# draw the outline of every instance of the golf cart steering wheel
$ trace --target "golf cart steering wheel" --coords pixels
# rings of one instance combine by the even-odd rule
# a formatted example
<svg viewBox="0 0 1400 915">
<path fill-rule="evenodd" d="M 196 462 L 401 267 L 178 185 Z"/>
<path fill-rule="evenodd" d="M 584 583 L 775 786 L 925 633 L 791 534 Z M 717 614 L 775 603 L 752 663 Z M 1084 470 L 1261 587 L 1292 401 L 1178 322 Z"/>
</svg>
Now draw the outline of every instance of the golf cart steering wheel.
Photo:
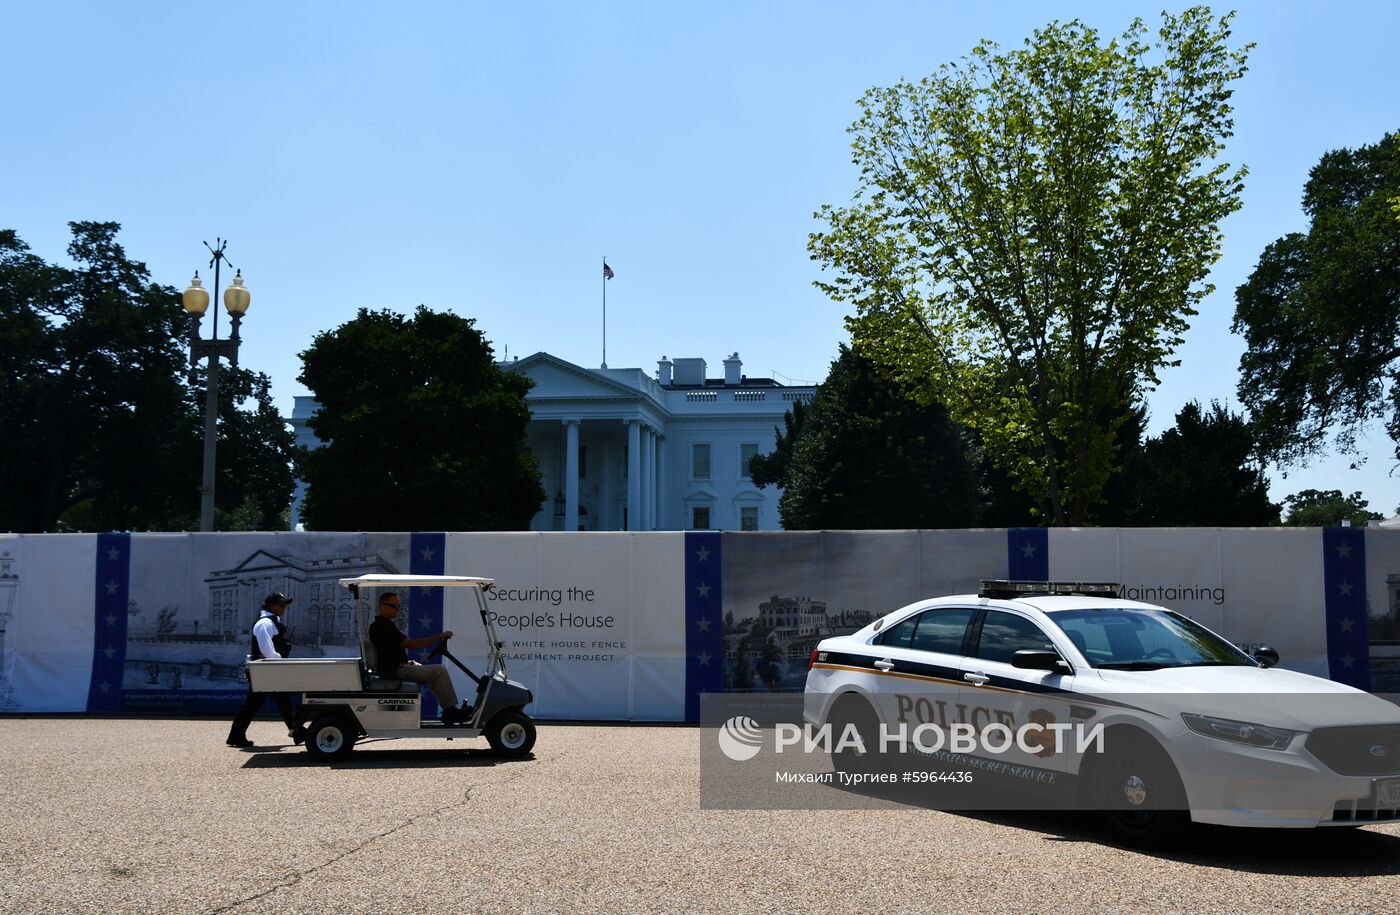
<svg viewBox="0 0 1400 915">
<path fill-rule="evenodd" d="M 444 638 L 437 643 L 428 653 L 426 657 L 429 661 L 440 656 L 447 646 L 448 638 Z"/>
</svg>

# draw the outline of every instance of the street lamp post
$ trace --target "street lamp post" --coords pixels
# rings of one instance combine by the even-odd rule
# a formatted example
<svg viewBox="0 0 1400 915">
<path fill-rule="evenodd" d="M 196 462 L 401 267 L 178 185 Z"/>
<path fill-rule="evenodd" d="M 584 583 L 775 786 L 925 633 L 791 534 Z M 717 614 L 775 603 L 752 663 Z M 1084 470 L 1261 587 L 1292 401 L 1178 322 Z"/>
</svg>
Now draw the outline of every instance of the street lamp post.
<svg viewBox="0 0 1400 915">
<path fill-rule="evenodd" d="M 239 270 L 224 296 L 224 305 L 231 318 L 230 338 L 218 340 L 217 310 L 213 317 L 212 336 L 206 340 L 200 336 L 200 323 L 210 301 L 209 291 L 205 290 L 197 272 L 190 285 L 183 293 L 183 305 L 190 317 L 190 348 L 191 382 L 195 380 L 195 368 L 201 358 L 207 358 L 203 466 L 203 480 L 201 490 L 201 531 L 209 532 L 214 530 L 214 511 L 218 391 L 220 358 L 228 358 L 231 367 L 237 368 L 240 323 L 249 306 L 251 297 Z M 215 279 L 214 294 L 218 294 L 221 263 L 228 262 L 224 252 L 228 240 L 216 238 L 216 248 L 205 244 L 212 254 L 210 265 L 214 270 Z"/>
</svg>

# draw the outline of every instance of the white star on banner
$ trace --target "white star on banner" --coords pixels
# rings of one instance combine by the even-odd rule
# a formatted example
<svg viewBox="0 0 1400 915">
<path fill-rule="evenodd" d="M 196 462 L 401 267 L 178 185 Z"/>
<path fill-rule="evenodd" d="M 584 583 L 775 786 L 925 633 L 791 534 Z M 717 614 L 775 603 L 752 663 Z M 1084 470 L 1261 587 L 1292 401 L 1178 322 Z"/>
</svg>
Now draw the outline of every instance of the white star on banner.
<svg viewBox="0 0 1400 915">
<path fill-rule="evenodd" d="M 114 615 L 109 613 L 105 618 L 106 626 L 114 626 L 118 618 Z"/>
<path fill-rule="evenodd" d="M 119 557 L 120 553 L 115 547 L 107 549 L 107 557 L 109 561 L 116 561 Z"/>
<path fill-rule="evenodd" d="M 697 590 L 698 596 L 702 598 L 707 598 L 710 588 L 707 583 L 703 583 L 697 586 Z"/>
<path fill-rule="evenodd" d="M 103 649 L 104 657 L 109 660 L 113 659 L 115 654 L 115 649 L 111 647 L 107 647 Z"/>
<path fill-rule="evenodd" d="M 1344 580 L 1339 585 L 1339 591 L 1342 596 L 1350 596 L 1352 589 L 1352 587 L 1348 581 Z"/>
<path fill-rule="evenodd" d="M 1337 551 L 1339 558 L 1344 558 L 1342 559 L 1350 558 L 1351 552 L 1351 548 L 1349 544 L 1343 543 L 1337 546 Z"/>
<path fill-rule="evenodd" d="M 426 547 L 419 553 L 423 561 L 428 562 L 432 560 L 436 552 L 430 547 Z"/>
<path fill-rule="evenodd" d="M 1343 618 L 1338 622 L 1342 632 L 1347 633 L 1353 632 L 1354 622 L 1349 616 Z"/>
<path fill-rule="evenodd" d="M 109 595 L 114 595 L 118 592 L 118 587 L 117 583 L 113 581 L 109 581 L 109 583 L 105 586 L 106 590 Z"/>
<path fill-rule="evenodd" d="M 426 617 L 419 617 L 418 624 L 421 629 L 428 629 L 431 625 L 431 620 Z"/>
<path fill-rule="evenodd" d="M 1026 558 L 1033 558 L 1036 552 L 1036 546 L 1030 543 L 1025 543 L 1022 548 L 1023 556 Z"/>
<path fill-rule="evenodd" d="M 420 588 L 420 594 L 425 596 L 431 593 L 432 589 L 428 587 L 424 586 Z"/>
<path fill-rule="evenodd" d="M 700 632 L 708 632 L 710 623 L 709 619 L 703 617 L 697 620 L 697 627 Z"/>
<path fill-rule="evenodd" d="M 711 656 L 704 652 L 696 656 L 700 666 L 708 666 Z"/>
<path fill-rule="evenodd" d="M 110 691 L 110 682 L 104 681 L 99 684 L 99 689 L 101 693 L 106 694 Z"/>
<path fill-rule="evenodd" d="M 1355 660 L 1349 653 L 1342 656 L 1341 660 L 1344 668 L 1348 669 L 1352 669 L 1354 665 Z"/>
<path fill-rule="evenodd" d="M 710 552 L 707 548 L 702 546 L 699 550 L 696 551 L 697 560 L 701 562 L 707 562 Z"/>
</svg>

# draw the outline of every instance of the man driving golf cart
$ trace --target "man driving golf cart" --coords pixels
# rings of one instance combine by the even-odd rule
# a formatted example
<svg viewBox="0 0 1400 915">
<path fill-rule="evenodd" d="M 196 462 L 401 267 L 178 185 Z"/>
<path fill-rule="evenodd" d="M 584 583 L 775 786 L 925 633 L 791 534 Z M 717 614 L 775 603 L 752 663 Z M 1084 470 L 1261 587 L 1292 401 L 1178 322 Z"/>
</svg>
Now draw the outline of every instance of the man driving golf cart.
<svg viewBox="0 0 1400 915">
<path fill-rule="evenodd" d="M 397 592 L 387 591 L 379 594 L 376 617 L 369 627 L 368 636 L 375 649 L 382 676 L 428 685 L 442 710 L 441 722 L 449 727 L 468 721 L 471 716 L 471 708 L 464 701 L 459 708 L 456 692 L 446 667 L 440 664 L 425 666 L 408 659 L 406 650 L 425 648 L 451 638 L 453 634 L 450 630 L 417 639 L 405 636 L 393 622 L 400 612 L 400 598 Z"/>
</svg>

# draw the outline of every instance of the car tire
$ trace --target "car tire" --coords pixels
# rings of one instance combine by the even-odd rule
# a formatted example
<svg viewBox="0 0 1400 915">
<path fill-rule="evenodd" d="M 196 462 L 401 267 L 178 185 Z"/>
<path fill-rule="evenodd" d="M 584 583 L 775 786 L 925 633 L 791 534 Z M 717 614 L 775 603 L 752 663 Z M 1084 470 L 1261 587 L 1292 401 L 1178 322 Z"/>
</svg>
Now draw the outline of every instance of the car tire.
<svg viewBox="0 0 1400 915">
<path fill-rule="evenodd" d="M 827 717 L 827 721 L 830 726 L 831 758 L 833 769 L 838 772 L 854 773 L 872 771 L 876 766 L 879 721 L 875 711 L 865 699 L 855 694 L 848 693 L 838 698 Z M 865 749 L 861 751 L 843 743 L 842 738 L 848 727 L 853 725 Z"/>
<path fill-rule="evenodd" d="M 342 760 L 348 757 L 353 750 L 357 734 L 355 728 L 348 723 L 344 717 L 337 715 L 329 715 L 314 719 L 307 731 L 306 747 L 311 757 L 324 761 Z"/>
<path fill-rule="evenodd" d="M 534 746 L 536 738 L 536 728 L 532 718 L 517 710 L 511 709 L 498 713 L 488 724 L 485 730 L 486 739 L 497 756 L 508 758 L 519 758 L 528 755 Z"/>
<path fill-rule="evenodd" d="M 1189 828 L 1190 818 L 1184 787 L 1171 759 L 1155 740 L 1144 734 L 1120 732 L 1107 740 L 1103 758 L 1090 768 L 1088 775 L 1093 809 L 1100 811 L 1105 828 L 1116 841 L 1130 847 L 1151 850 L 1168 849 L 1183 840 Z"/>
</svg>

